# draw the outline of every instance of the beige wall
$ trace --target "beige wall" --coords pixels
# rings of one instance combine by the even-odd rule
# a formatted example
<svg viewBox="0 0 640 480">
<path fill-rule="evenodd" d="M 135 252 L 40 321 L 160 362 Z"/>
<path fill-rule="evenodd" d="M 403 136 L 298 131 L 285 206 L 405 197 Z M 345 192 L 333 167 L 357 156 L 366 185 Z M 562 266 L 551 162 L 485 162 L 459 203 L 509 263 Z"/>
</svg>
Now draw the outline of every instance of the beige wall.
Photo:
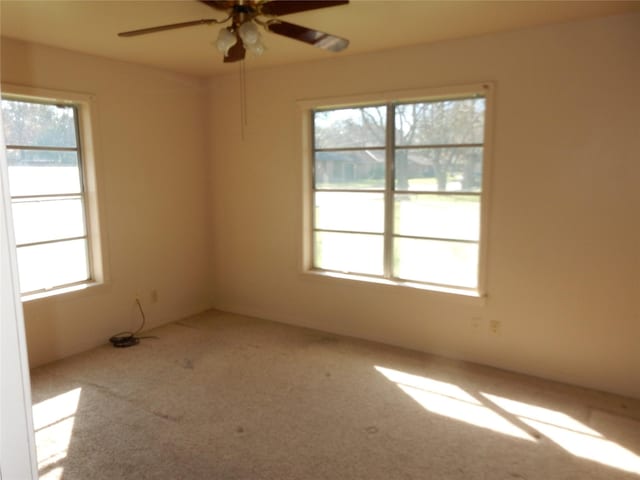
<svg viewBox="0 0 640 480">
<path fill-rule="evenodd" d="M 234 76 L 211 79 L 209 146 L 212 154 L 211 192 L 213 303 L 219 308 L 413 348 L 582 385 L 640 397 L 640 181 L 640 14 L 460 40 L 359 56 L 336 56 L 320 62 L 247 73 L 248 124 L 241 138 L 238 79 Z M 302 214 L 301 126 L 296 100 L 382 91 L 463 84 L 490 80 L 496 83 L 494 152 L 490 202 L 487 282 L 488 298 L 482 302 L 410 289 L 310 278 L 300 273 Z M 491 319 L 502 323 L 500 334 L 490 334 L 486 325 Z M 471 327 L 471 318 L 480 317 L 485 326 L 478 332 Z"/>
<path fill-rule="evenodd" d="M 35 301 L 24 304 L 26 328 L 31 365 L 36 366 L 105 343 L 110 335 L 139 327 L 140 318 L 135 305 L 135 296 L 140 295 L 150 327 L 203 310 L 209 305 L 206 292 L 207 278 L 207 206 L 205 119 L 206 86 L 197 79 L 105 59 L 3 39 L 1 79 L 5 82 L 43 88 L 95 94 L 96 98 L 97 156 L 101 173 L 100 180 L 111 279 L 106 288 L 93 292 Z M 151 303 L 150 291 L 158 291 L 158 303 Z"/>
</svg>

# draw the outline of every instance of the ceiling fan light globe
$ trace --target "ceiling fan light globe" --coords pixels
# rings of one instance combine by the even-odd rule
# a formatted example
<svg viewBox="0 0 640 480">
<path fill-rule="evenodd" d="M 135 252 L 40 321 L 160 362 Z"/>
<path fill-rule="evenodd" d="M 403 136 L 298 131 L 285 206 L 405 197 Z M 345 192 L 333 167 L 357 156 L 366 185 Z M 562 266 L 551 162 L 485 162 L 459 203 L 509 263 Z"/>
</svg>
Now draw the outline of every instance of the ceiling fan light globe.
<svg viewBox="0 0 640 480">
<path fill-rule="evenodd" d="M 237 43 L 237 38 L 235 34 L 227 28 L 222 28 L 219 33 L 216 42 L 216 46 L 218 50 L 226 56 L 227 56 L 230 49 L 232 47 Z"/>
<path fill-rule="evenodd" d="M 247 46 L 252 45 L 260 41 L 260 35 L 256 25 L 251 21 L 247 21 L 238 28 L 238 33 L 246 47 Z"/>
<path fill-rule="evenodd" d="M 264 53 L 266 49 L 264 45 L 261 41 L 259 41 L 253 44 L 247 45 L 247 49 L 253 54 L 256 56 L 260 56 Z"/>
</svg>

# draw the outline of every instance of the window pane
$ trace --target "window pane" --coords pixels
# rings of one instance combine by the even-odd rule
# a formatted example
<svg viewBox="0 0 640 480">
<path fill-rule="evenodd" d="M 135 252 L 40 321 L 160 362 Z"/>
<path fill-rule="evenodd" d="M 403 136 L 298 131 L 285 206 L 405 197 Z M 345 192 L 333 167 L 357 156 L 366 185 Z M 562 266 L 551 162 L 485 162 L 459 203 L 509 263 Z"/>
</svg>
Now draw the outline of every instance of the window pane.
<svg viewBox="0 0 640 480">
<path fill-rule="evenodd" d="M 314 267 L 322 269 L 331 270 L 347 273 L 356 273 L 378 275 L 383 275 L 383 235 L 350 234 L 327 232 L 316 232 L 314 238 Z"/>
<path fill-rule="evenodd" d="M 380 233 L 384 232 L 384 194 L 378 193 L 327 192 L 316 192 L 315 197 L 315 228 L 320 229 Z"/>
<path fill-rule="evenodd" d="M 478 263 L 478 244 L 399 238 L 394 238 L 394 276 L 403 279 L 453 286 L 473 288 L 477 287 Z"/>
<path fill-rule="evenodd" d="M 64 193 L 81 193 L 80 171 L 77 152 L 37 151 L 7 149 L 7 158 L 9 169 L 9 176 L 10 192 L 12 196 L 57 194 Z"/>
<path fill-rule="evenodd" d="M 53 147 L 76 147 L 75 120 L 74 116 L 75 112 L 74 107 L 50 105 L 10 100 L 2 100 L 2 110 L 6 145 Z"/>
<path fill-rule="evenodd" d="M 396 195 L 394 203 L 395 212 L 394 233 L 401 235 L 478 241 L 480 230 L 480 197 L 475 195 L 450 195 L 414 194 L 412 195 Z"/>
<path fill-rule="evenodd" d="M 453 191 L 480 192 L 482 188 L 482 171 L 483 147 L 450 147 L 444 148 L 400 149 L 395 151 L 395 190 L 422 191 Z"/>
<path fill-rule="evenodd" d="M 320 151 L 315 153 L 314 172 L 315 188 L 320 189 L 384 189 L 385 183 L 385 150 L 362 150 L 330 151 L 324 152 Z"/>
<path fill-rule="evenodd" d="M 83 239 L 25 247 L 19 247 L 17 251 L 20 283 L 22 293 L 54 287 L 87 280 L 89 277 L 87 261 L 87 242 Z"/>
<path fill-rule="evenodd" d="M 85 228 L 82 201 L 79 197 L 73 199 L 61 199 L 16 201 L 12 204 L 15 235 L 17 244 L 23 244 L 74 237 L 85 236 Z"/>
<path fill-rule="evenodd" d="M 435 145 L 483 143 L 484 130 L 485 98 L 468 99 L 452 100 L 397 105 L 395 109 L 395 125 L 396 145 Z"/>
<path fill-rule="evenodd" d="M 386 106 L 371 106 L 373 107 L 351 108 L 314 112 L 314 136 L 316 149 L 354 147 L 380 147 L 385 145 L 386 111 Z"/>
</svg>

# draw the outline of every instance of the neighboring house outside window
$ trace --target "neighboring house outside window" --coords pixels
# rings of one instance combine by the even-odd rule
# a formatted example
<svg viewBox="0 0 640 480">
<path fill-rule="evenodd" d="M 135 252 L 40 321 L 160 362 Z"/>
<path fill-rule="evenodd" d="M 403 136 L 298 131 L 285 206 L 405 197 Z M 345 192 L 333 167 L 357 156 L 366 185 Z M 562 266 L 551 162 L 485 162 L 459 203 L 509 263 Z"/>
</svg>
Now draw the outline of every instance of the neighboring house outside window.
<svg viewBox="0 0 640 480">
<path fill-rule="evenodd" d="M 319 272 L 333 272 L 371 280 L 382 279 L 398 284 L 414 284 L 421 287 L 477 295 L 482 295 L 483 243 L 486 237 L 484 230 L 487 151 L 487 114 L 490 85 L 479 85 L 472 88 L 441 90 L 437 94 L 403 99 L 401 95 L 384 100 L 325 107 L 320 104 L 310 106 L 312 138 L 310 180 L 312 184 L 308 228 L 308 269 Z"/>
<path fill-rule="evenodd" d="M 23 296 L 62 292 L 75 287 L 84 287 L 104 281 L 103 255 L 101 250 L 96 195 L 89 201 L 88 192 L 95 193 L 95 163 L 85 155 L 85 146 L 91 145 L 89 119 L 81 117 L 89 115 L 87 98 L 82 97 L 81 101 L 6 93 L 4 86 L 1 106 L 9 177 L 9 183 L 21 292 Z"/>
</svg>

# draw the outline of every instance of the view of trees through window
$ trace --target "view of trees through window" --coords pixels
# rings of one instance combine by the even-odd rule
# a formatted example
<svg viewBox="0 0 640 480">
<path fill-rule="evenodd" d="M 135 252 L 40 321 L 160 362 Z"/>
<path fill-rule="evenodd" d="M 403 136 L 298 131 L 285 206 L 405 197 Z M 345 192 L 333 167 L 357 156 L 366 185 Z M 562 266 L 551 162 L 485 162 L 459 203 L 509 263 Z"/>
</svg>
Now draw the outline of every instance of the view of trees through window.
<svg viewBox="0 0 640 480">
<path fill-rule="evenodd" d="M 66 105 L 55 105 L 3 99 L 2 104 L 2 111 L 5 137 L 8 144 L 65 147 L 75 147 L 77 142 L 75 129 L 73 108 Z"/>
<path fill-rule="evenodd" d="M 314 187 L 314 268 L 474 289 L 477 285 L 486 99 L 482 95 L 473 97 L 363 106 L 315 111 L 313 115 L 314 135 L 313 177 Z"/>
</svg>

